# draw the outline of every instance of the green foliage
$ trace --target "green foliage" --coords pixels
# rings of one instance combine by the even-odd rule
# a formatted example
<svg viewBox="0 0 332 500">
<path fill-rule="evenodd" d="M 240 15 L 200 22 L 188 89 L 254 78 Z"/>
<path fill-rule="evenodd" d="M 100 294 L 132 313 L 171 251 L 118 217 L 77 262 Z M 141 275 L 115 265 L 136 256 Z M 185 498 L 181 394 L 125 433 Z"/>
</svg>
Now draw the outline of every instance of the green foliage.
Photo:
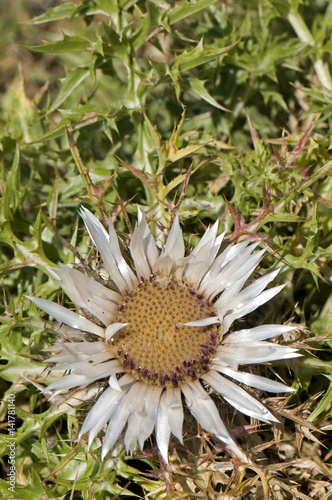
<svg viewBox="0 0 332 500">
<path fill-rule="evenodd" d="M 16 394 L 16 437 L 17 499 L 64 498 L 98 499 L 123 497 L 182 498 L 194 490 L 206 498 L 217 498 L 227 483 L 198 467 L 191 482 L 183 479 L 182 465 L 174 469 L 173 486 L 167 489 L 156 457 L 144 456 L 136 469 L 120 451 L 116 459 L 100 463 L 100 442 L 95 442 L 91 451 L 76 438 L 85 413 L 75 409 L 54 412 L 39 389 L 46 387 L 43 357 L 53 338 L 38 310 L 23 297 L 30 294 L 61 301 L 67 301 L 52 278 L 51 264 L 74 262 L 73 247 L 85 259 L 91 249 L 77 212 L 82 203 L 95 212 L 105 223 L 110 212 L 120 232 L 128 232 L 135 221 L 137 204 L 145 209 L 153 231 L 161 242 L 175 212 L 179 209 L 188 247 L 195 244 L 204 227 L 218 219 L 229 240 L 260 235 L 272 254 L 262 263 L 266 268 L 281 267 L 278 279 L 287 286 L 271 311 L 263 309 L 264 322 L 292 321 L 308 327 L 317 339 L 315 357 L 307 353 L 297 367 L 296 393 L 291 401 L 296 417 L 304 415 L 321 430 L 331 430 L 331 339 L 332 311 L 330 291 L 332 244 L 331 192 L 332 176 L 330 157 L 332 128 L 331 37 L 331 5 L 329 1 L 262 0 L 258 1 L 180 0 L 176 2 L 131 0 L 88 0 L 58 3 L 47 10 L 35 3 L 24 0 L 8 4 L 6 13 L 1 16 L 3 65 L 0 77 L 0 159 L 1 163 L 0 262 L 3 296 L 0 333 L 1 359 L 0 369 L 2 398 L 0 447 L 3 467 L 7 468 L 7 411 L 9 394 Z M 229 483 L 230 498 L 240 498 L 250 483 L 266 494 L 268 468 L 253 470 Z M 324 497 L 325 485 L 318 489 L 295 472 L 293 498 Z M 259 447 L 273 439 L 271 431 L 258 432 L 249 445 Z M 282 440 L 293 445 L 294 430 L 288 422 Z M 0 480 L 1 497 L 12 498 L 6 480 Z M 315 434 L 329 450 L 332 444 L 329 435 Z M 280 459 L 268 451 L 263 463 L 274 464 Z M 277 365 L 274 369 L 290 384 L 290 375 Z M 304 423 L 299 421 L 295 432 L 304 432 Z M 306 429 L 305 440 L 310 440 L 312 428 Z M 326 452 L 322 446 L 319 452 L 321 461 Z M 299 347 L 308 345 L 299 337 Z"/>
</svg>

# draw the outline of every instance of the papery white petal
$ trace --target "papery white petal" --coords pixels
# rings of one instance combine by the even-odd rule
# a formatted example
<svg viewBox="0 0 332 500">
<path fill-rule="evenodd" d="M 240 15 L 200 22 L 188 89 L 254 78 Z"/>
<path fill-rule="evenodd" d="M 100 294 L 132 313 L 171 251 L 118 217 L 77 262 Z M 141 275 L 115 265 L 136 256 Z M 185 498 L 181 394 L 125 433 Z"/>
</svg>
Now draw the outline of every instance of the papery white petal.
<svg viewBox="0 0 332 500">
<path fill-rule="evenodd" d="M 241 360 L 240 362 L 237 359 L 234 353 L 231 353 L 235 356 L 227 356 L 228 353 L 224 353 L 226 354 L 224 355 L 219 352 L 217 354 L 219 357 L 213 359 L 213 363 L 212 365 L 216 370 L 220 368 L 220 372 L 223 368 L 228 367 L 237 371 L 239 366 L 239 364 L 241 364 Z"/>
<path fill-rule="evenodd" d="M 102 459 L 104 459 L 107 454 L 113 447 L 122 432 L 130 414 L 132 412 L 139 388 L 140 382 L 136 382 L 129 390 L 127 394 L 123 395 L 118 406 L 117 407 L 108 426 L 105 436 L 102 449 Z"/>
<path fill-rule="evenodd" d="M 71 389 L 74 387 L 83 386 L 87 385 L 92 382 L 95 381 L 95 377 L 87 377 L 86 375 L 78 374 L 71 374 L 66 376 L 65 376 L 60 379 L 55 381 L 48 386 L 47 389 L 49 391 L 57 390 L 61 391 Z"/>
<path fill-rule="evenodd" d="M 153 267 L 158 257 L 158 250 L 154 239 L 147 224 L 144 213 L 142 214 L 138 207 L 138 223 L 131 240 L 130 245 L 130 250 L 135 266 L 136 271 L 138 278 L 144 277 L 142 278 L 148 279 L 152 273 Z"/>
<path fill-rule="evenodd" d="M 172 387 L 166 387 L 166 400 L 167 416 L 171 431 L 176 438 L 183 444 L 182 425 L 183 427 L 183 407 L 181 397 L 181 391 L 179 387 L 174 388 Z"/>
<path fill-rule="evenodd" d="M 249 329 L 244 329 L 228 334 L 224 338 L 223 343 L 226 344 L 239 343 L 250 342 L 263 341 L 291 331 L 295 329 L 293 326 L 279 325 L 263 325 Z"/>
<path fill-rule="evenodd" d="M 125 261 L 121 254 L 118 239 L 112 224 L 110 221 L 110 233 L 108 234 L 103 226 L 93 215 L 90 211 L 82 207 L 80 214 L 85 224 L 91 238 L 95 244 L 102 257 L 104 265 L 107 271 L 119 290 L 123 293 L 127 290 L 131 289 L 137 285 L 138 281 L 136 277 Z"/>
<path fill-rule="evenodd" d="M 262 363 L 276 360 L 293 358 L 301 356 L 296 349 L 285 346 L 281 346 L 277 344 L 264 342 L 250 342 L 249 340 L 248 344 L 242 344 L 238 343 L 230 344 L 223 344 L 217 348 L 215 359 L 225 360 L 223 358 L 228 358 L 236 360 L 238 364 L 245 364 Z"/>
<path fill-rule="evenodd" d="M 144 420 L 144 416 L 141 414 L 137 414 L 131 413 L 128 418 L 127 428 L 124 439 L 124 443 L 126 451 L 131 454 L 133 453 L 137 444 L 139 437 L 139 433 L 141 425 Z"/>
<path fill-rule="evenodd" d="M 85 318 L 57 304 L 47 300 L 35 297 L 27 296 L 26 297 L 41 309 L 47 313 L 52 316 L 57 320 L 66 324 L 76 329 L 95 334 L 99 336 L 104 337 L 105 333 L 104 329 L 96 325 Z"/>
<path fill-rule="evenodd" d="M 294 389 L 283 384 L 263 377 L 244 372 L 240 372 L 232 369 L 228 367 L 221 367 L 217 365 L 212 364 L 212 369 L 220 372 L 230 377 L 239 382 L 254 388 L 265 391 L 277 393 L 286 392 L 293 392 Z"/>
<path fill-rule="evenodd" d="M 207 244 L 205 243 L 210 243 L 210 247 L 213 247 L 214 244 L 216 239 L 218 228 L 219 221 L 216 221 L 213 225 L 213 226 L 207 229 L 202 237 L 196 246 L 191 253 L 191 256 L 197 256 L 205 245 Z M 218 241 L 220 246 L 221 243 L 220 238 Z"/>
<path fill-rule="evenodd" d="M 114 336 L 114 334 L 124 327 L 128 325 L 128 323 L 113 323 L 106 328 L 105 335 L 105 340 L 107 341 Z"/>
<path fill-rule="evenodd" d="M 97 363 L 93 365 L 87 363 L 86 373 L 90 376 L 94 376 L 96 380 L 103 378 L 107 378 L 114 373 L 121 373 L 123 370 L 123 366 L 119 363 L 118 359 L 110 359 L 101 363 Z M 84 370 L 80 370 L 80 372 L 82 371 Z"/>
<path fill-rule="evenodd" d="M 194 381 L 181 385 L 181 389 L 185 397 L 187 406 L 196 419 L 205 430 L 214 434 L 221 434 L 227 441 L 231 439 L 227 430 L 221 420 L 216 407 L 214 403 L 202 387 L 198 381 Z"/>
<path fill-rule="evenodd" d="M 87 341 L 88 337 L 80 330 L 78 330 L 62 322 L 56 321 L 52 324 L 52 328 L 53 332 L 57 335 L 57 337 L 67 341 L 78 342 Z"/>
<path fill-rule="evenodd" d="M 250 285 L 245 288 L 239 293 L 232 295 L 222 294 L 216 303 L 218 310 L 222 312 L 237 309 L 245 305 L 250 301 L 260 295 L 269 283 L 275 278 L 279 271 L 279 269 L 267 274 L 255 281 Z"/>
<path fill-rule="evenodd" d="M 163 255 L 161 254 L 158 258 L 153 267 L 153 272 L 154 274 L 158 274 L 162 276 L 166 276 L 170 275 L 175 263 L 174 262 L 168 255 Z"/>
<path fill-rule="evenodd" d="M 171 429 L 170 424 L 168 419 L 168 415 L 166 397 L 166 392 L 164 392 L 160 399 L 158 410 L 156 425 L 156 440 L 158 448 L 165 462 L 168 463 L 168 451 Z"/>
<path fill-rule="evenodd" d="M 119 391 L 120 392 L 122 391 L 121 387 L 115 373 L 115 371 L 110 377 L 108 382 L 110 387 L 115 390 Z"/>
<path fill-rule="evenodd" d="M 120 273 L 126 282 L 128 289 L 134 288 L 138 283 L 137 277 L 128 265 L 123 257 L 120 249 L 119 240 L 115 230 L 110 216 L 109 219 L 109 243 L 112 250 L 112 253 L 114 257 L 116 265 Z"/>
<path fill-rule="evenodd" d="M 198 254 L 191 254 L 189 258 L 186 262 L 184 268 L 183 276 L 183 280 L 190 285 L 198 289 L 200 282 L 205 274 L 209 266 L 208 261 L 211 246 L 211 242 L 206 242 Z"/>
<path fill-rule="evenodd" d="M 109 387 L 103 393 L 94 404 L 91 409 L 83 424 L 79 434 L 79 439 L 86 433 L 90 431 L 93 427 L 98 426 L 98 431 L 97 429 L 96 434 L 104 427 L 110 418 L 112 413 L 115 411 L 116 403 L 124 395 L 113 388 Z M 92 437 L 91 441 L 94 439 Z"/>
<path fill-rule="evenodd" d="M 179 260 L 183 259 L 184 255 L 184 245 L 181 228 L 180 229 L 178 213 L 176 214 L 171 228 L 168 235 L 164 249 L 156 261 L 153 266 L 153 272 L 156 273 L 161 272 L 165 274 L 169 274 L 174 266 L 176 266 Z"/>
<path fill-rule="evenodd" d="M 227 272 L 228 267 L 233 265 L 234 260 L 240 259 L 244 251 L 247 257 L 253 250 L 247 249 L 249 244 L 249 240 L 240 243 L 236 245 L 230 245 L 212 262 L 210 267 L 208 271 L 202 281 L 200 285 L 200 292 L 202 293 L 207 290 L 208 287 L 213 287 L 210 293 L 215 289 L 215 285 L 217 280 L 221 280 L 224 272 Z M 234 267 L 238 269 L 242 266 L 237 266 Z"/>
<path fill-rule="evenodd" d="M 218 220 L 212 227 L 207 229 L 199 243 L 196 246 L 191 253 L 186 263 L 183 275 L 185 281 L 198 288 L 201 280 L 215 258 L 223 239 L 225 232 L 217 237 L 216 236 L 218 228 Z"/>
<path fill-rule="evenodd" d="M 214 277 L 208 274 L 201 284 L 199 292 L 204 294 L 205 297 L 211 300 L 218 294 L 231 286 L 236 286 L 238 290 L 242 288 L 245 282 L 257 265 L 263 254 L 264 250 L 259 251 L 252 255 L 251 254 L 258 244 L 258 242 L 257 242 L 245 247 L 234 259 L 227 262 Z"/>
<path fill-rule="evenodd" d="M 87 365 L 86 374 L 78 373 L 74 373 L 65 376 L 60 379 L 53 382 L 48 386 L 48 390 L 65 390 L 82 385 L 87 385 L 91 383 L 101 379 L 110 376 L 114 372 L 121 372 L 123 369 L 116 358 L 107 362 L 99 364 L 96 364 L 96 366 Z"/>
<path fill-rule="evenodd" d="M 230 266 L 231 262 L 227 265 L 228 273 L 221 272 L 222 279 L 212 292 L 210 296 L 210 300 L 214 300 L 215 296 L 223 292 L 220 298 L 220 303 L 225 304 L 232 300 L 240 291 L 256 267 L 265 252 L 264 249 L 249 255 L 244 264 L 238 264 L 237 266 L 235 261 L 234 265 Z M 254 243 L 244 250 L 252 250 L 256 245 Z"/>
<path fill-rule="evenodd" d="M 266 290 L 256 297 L 249 299 L 249 292 L 245 296 L 239 297 L 242 292 L 238 293 L 238 298 L 240 305 L 236 306 L 234 309 L 229 311 L 226 307 L 218 308 L 218 315 L 220 319 L 222 326 L 222 333 L 227 332 L 232 323 L 237 319 L 242 317 L 248 314 L 256 309 L 268 301 L 272 298 L 283 289 L 285 285 L 282 285 Z M 247 302 L 242 303 L 246 298 Z"/>
<path fill-rule="evenodd" d="M 182 324 L 185 326 L 190 326 L 195 327 L 208 326 L 213 324 L 220 323 L 220 321 L 218 317 L 208 317 L 203 319 L 185 323 Z"/>
<path fill-rule="evenodd" d="M 213 389 L 221 394 L 226 401 L 227 401 L 236 409 L 247 415 L 265 422 L 278 422 L 278 420 L 269 412 L 267 408 L 241 388 L 221 375 L 217 371 L 211 370 L 200 377 L 207 382 Z"/>
<path fill-rule="evenodd" d="M 139 225 L 136 227 L 130 243 L 130 250 L 135 266 L 136 271 L 138 278 L 148 279 L 152 273 L 152 271 L 147 260 L 144 245 L 144 237 L 146 222 L 143 218 Z"/>
<path fill-rule="evenodd" d="M 126 392 L 120 393 L 119 391 L 115 391 L 116 394 L 108 395 L 109 397 L 103 401 L 103 405 L 100 408 L 100 413 L 99 418 L 95 424 L 91 429 L 89 433 L 88 443 L 88 447 L 90 447 L 94 439 L 104 426 L 109 422 L 116 411 L 120 403 Z"/>
<path fill-rule="evenodd" d="M 79 435 L 79 438 L 89 431 L 89 447 L 93 440 L 98 433 L 106 424 L 110 420 L 122 398 L 124 397 L 135 381 L 130 376 L 126 375 L 119 380 L 119 384 L 121 388 L 121 392 L 110 387 L 105 390 L 91 409 L 83 424 L 82 428 Z"/>
<path fill-rule="evenodd" d="M 85 345 L 85 342 L 74 342 L 72 343 L 69 342 L 65 343 L 58 343 L 52 346 L 52 351 L 58 353 L 51 356 L 43 362 L 51 363 L 66 362 L 74 362 L 79 361 L 88 357 L 86 353 L 80 350 L 76 350 L 77 346 Z M 96 344 L 100 344 L 105 345 L 99 341 L 95 343 L 91 343 L 92 345 Z M 102 352 L 98 348 L 97 353 Z"/>
<path fill-rule="evenodd" d="M 139 437 L 139 433 L 142 421 L 144 417 L 144 410 L 146 395 L 149 389 L 148 384 L 142 383 L 137 390 L 134 408 L 130 415 L 129 414 L 127 429 L 124 440 L 125 447 L 131 454 L 134 450 Z"/>
<path fill-rule="evenodd" d="M 246 456 L 243 453 L 237 446 L 229 434 L 219 415 L 217 408 L 212 400 L 204 390 L 198 380 L 181 385 L 181 389 L 185 397 L 188 408 L 196 419 L 205 430 L 212 433 L 223 442 L 228 445 L 230 449 L 242 459 Z"/>
<path fill-rule="evenodd" d="M 249 245 L 254 245 L 253 248 L 257 248 L 256 247 L 260 242 L 248 239 L 236 244 L 231 244 L 216 258 L 213 264 L 213 268 L 214 266 L 218 272 L 228 264 L 228 262 L 233 261 L 239 255 L 243 254 L 244 249 Z"/>
<path fill-rule="evenodd" d="M 51 351 L 58 353 L 45 360 L 46 363 L 53 362 L 71 362 L 78 361 L 89 358 L 90 356 L 99 354 L 105 352 L 110 353 L 108 346 L 104 342 L 98 341 L 93 342 L 75 342 L 57 343 L 52 346 Z"/>
<path fill-rule="evenodd" d="M 146 399 L 144 410 L 144 417 L 141 421 L 140 425 L 138 442 L 141 450 L 142 449 L 145 441 L 152 433 L 156 423 L 158 409 L 160 397 L 162 392 L 164 388 L 161 386 L 151 386 L 147 394 Z"/>
<path fill-rule="evenodd" d="M 76 374 L 82 372 L 82 374 L 86 374 L 88 369 L 89 371 L 92 366 L 109 360 L 114 357 L 111 355 L 110 351 L 104 351 L 106 352 L 101 352 L 97 354 L 93 354 L 90 356 L 79 356 L 79 359 L 72 358 L 69 362 L 62 364 L 57 364 L 56 366 L 48 368 L 50 370 L 74 370 Z M 52 361 L 51 359 L 48 359 L 48 363 Z M 59 361 L 56 362 L 59 363 Z"/>
<path fill-rule="evenodd" d="M 73 302 L 80 307 L 86 310 L 95 316 L 106 325 L 110 324 L 114 319 L 118 305 L 122 299 L 121 295 L 111 290 L 75 269 L 71 269 L 60 264 L 60 268 L 54 270 L 61 280 L 60 285 Z"/>
<path fill-rule="evenodd" d="M 182 235 L 182 231 L 180 227 L 178 212 L 175 216 L 172 226 L 167 237 L 166 243 L 164 249 L 164 253 L 172 258 L 175 262 L 179 259 L 184 258 L 184 244 Z"/>
</svg>

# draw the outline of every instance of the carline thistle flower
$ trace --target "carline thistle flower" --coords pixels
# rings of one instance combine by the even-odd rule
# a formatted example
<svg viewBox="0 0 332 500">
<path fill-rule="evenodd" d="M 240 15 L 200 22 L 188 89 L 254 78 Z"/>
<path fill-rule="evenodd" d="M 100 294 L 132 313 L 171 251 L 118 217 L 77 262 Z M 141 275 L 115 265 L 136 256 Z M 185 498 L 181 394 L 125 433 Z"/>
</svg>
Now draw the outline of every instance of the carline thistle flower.
<svg viewBox="0 0 332 500">
<path fill-rule="evenodd" d="M 82 426 L 79 437 L 89 432 L 89 446 L 100 431 L 107 425 L 102 448 L 102 459 L 112 449 L 125 428 L 124 443 L 127 451 L 132 453 L 138 443 L 141 449 L 154 429 L 158 448 L 164 460 L 168 462 L 168 450 L 171 432 L 182 444 L 183 401 L 202 427 L 224 443 L 228 449 L 245 462 L 248 458 L 231 437 L 223 422 L 215 404 L 206 391 L 210 387 L 236 409 L 263 422 L 279 422 L 264 405 L 245 391 L 238 383 L 269 392 L 287 392 L 292 390 L 283 384 L 243 371 L 238 366 L 297 357 L 297 350 L 265 341 L 288 331 L 293 327 L 278 325 L 266 325 L 229 332 L 232 323 L 270 300 L 282 289 L 283 285 L 265 290 L 279 270 L 267 274 L 245 287 L 246 282 L 262 258 L 264 250 L 254 251 L 260 242 L 248 240 L 229 246 L 218 255 L 224 235 L 217 235 L 218 221 L 206 231 L 201 240 L 189 255 L 185 257 L 185 249 L 178 216 L 174 220 L 163 249 L 159 251 L 142 212 L 138 209 L 138 222 L 129 245 L 135 273 L 123 258 L 115 229 L 110 220 L 109 233 L 88 209 L 82 208 L 80 215 L 103 260 L 104 266 L 114 285 L 114 290 L 77 270 L 62 266 L 54 270 L 64 291 L 75 304 L 95 318 L 91 320 L 48 300 L 34 297 L 29 297 L 37 306 L 60 322 L 77 331 L 73 341 L 55 344 L 52 348 L 54 354 L 47 361 L 57 364 L 53 369 L 71 372 L 50 384 L 47 390 L 58 393 L 89 386 L 97 382 L 108 380 L 108 386 L 93 405 Z"/>
</svg>

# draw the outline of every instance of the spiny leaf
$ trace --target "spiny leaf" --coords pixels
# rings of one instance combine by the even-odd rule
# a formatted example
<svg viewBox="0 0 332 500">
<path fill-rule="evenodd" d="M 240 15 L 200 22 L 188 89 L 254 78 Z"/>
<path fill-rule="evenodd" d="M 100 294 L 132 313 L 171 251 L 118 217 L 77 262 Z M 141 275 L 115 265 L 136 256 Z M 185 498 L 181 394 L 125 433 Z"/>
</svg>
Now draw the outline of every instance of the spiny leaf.
<svg viewBox="0 0 332 500">
<path fill-rule="evenodd" d="M 219 104 L 209 93 L 206 89 L 204 84 L 205 82 L 196 78 L 192 78 L 188 80 L 193 91 L 199 95 L 200 97 L 213 106 L 224 111 L 231 112 L 231 111 Z"/>
<path fill-rule="evenodd" d="M 56 98 L 53 102 L 48 111 L 48 114 L 51 113 L 57 109 L 87 77 L 91 72 L 91 68 L 75 68 L 71 70 L 65 78 L 61 79 L 61 88 L 59 93 Z"/>
<path fill-rule="evenodd" d="M 168 21 L 169 25 L 170 25 L 184 19 L 197 13 L 216 3 L 217 0 L 199 0 L 195 2 L 191 2 L 184 0 L 170 10 L 168 14 Z"/>
<path fill-rule="evenodd" d="M 52 21 L 58 21 L 64 19 L 70 18 L 73 14 L 77 8 L 76 4 L 71 2 L 67 2 L 62 4 L 55 7 L 49 9 L 44 13 L 29 20 L 24 24 L 31 25 L 36 25 Z"/>
<path fill-rule="evenodd" d="M 45 42 L 44 44 L 31 46 L 22 45 L 22 47 L 31 51 L 37 52 L 54 53 L 85 51 L 91 46 L 90 42 L 87 38 L 80 36 L 70 36 L 63 34 L 62 40 L 51 42 Z"/>
<path fill-rule="evenodd" d="M 205 49 L 203 46 L 203 40 L 202 38 L 198 45 L 192 50 L 188 52 L 184 51 L 178 56 L 176 58 L 172 67 L 173 69 L 177 69 L 180 73 L 185 72 L 189 70 L 211 61 L 217 58 L 226 53 L 230 50 L 237 45 L 238 41 L 237 41 L 226 47 L 219 49 Z"/>
<path fill-rule="evenodd" d="M 199 144 L 195 145 L 190 145 L 183 148 L 178 149 L 173 145 L 172 144 L 168 150 L 167 155 L 167 159 L 172 162 L 175 162 L 191 154 L 207 145 L 205 144 Z"/>
</svg>

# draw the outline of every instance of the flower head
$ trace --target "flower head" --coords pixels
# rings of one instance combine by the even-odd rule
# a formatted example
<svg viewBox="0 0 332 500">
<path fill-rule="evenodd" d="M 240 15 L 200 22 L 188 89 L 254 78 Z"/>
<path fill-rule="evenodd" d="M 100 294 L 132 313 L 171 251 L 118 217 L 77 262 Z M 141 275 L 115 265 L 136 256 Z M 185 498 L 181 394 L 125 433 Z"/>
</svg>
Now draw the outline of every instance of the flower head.
<svg viewBox="0 0 332 500">
<path fill-rule="evenodd" d="M 163 249 L 159 251 L 143 214 L 138 210 L 138 222 L 129 246 L 135 273 L 122 256 L 117 235 L 111 221 L 108 233 L 88 209 L 82 208 L 81 215 L 91 238 L 99 251 L 112 284 L 98 282 L 79 271 L 63 266 L 55 269 L 61 286 L 73 302 L 83 310 L 84 317 L 50 301 L 34 297 L 29 297 L 35 304 L 60 322 L 76 330 L 74 341 L 54 344 L 54 354 L 48 361 L 56 364 L 56 369 L 71 372 L 50 385 L 48 389 L 57 393 L 87 386 L 106 379 L 109 383 L 90 411 L 81 429 L 80 437 L 89 432 L 89 446 L 100 431 L 107 425 L 102 451 L 103 458 L 111 450 L 126 427 L 124 441 L 126 449 L 132 453 L 137 444 L 142 448 L 146 439 L 155 431 L 157 446 L 166 462 L 171 432 L 182 443 L 183 401 L 204 429 L 225 443 L 228 449 L 245 461 L 245 456 L 229 434 L 214 403 L 204 387 L 209 386 L 236 409 L 263 422 L 278 422 L 264 405 L 245 391 L 237 382 L 269 392 L 286 392 L 292 390 L 283 384 L 243 371 L 238 366 L 290 358 L 298 356 L 295 349 L 265 341 L 288 331 L 293 327 L 274 325 L 267 325 L 230 332 L 232 323 L 268 301 L 278 293 L 282 286 L 266 289 L 278 271 L 267 274 L 245 287 L 247 281 L 262 257 L 264 250 L 254 251 L 259 243 L 247 240 L 228 247 L 218 255 L 223 235 L 217 235 L 217 223 L 207 230 L 193 251 L 186 258 L 182 232 L 176 215 Z"/>
</svg>

